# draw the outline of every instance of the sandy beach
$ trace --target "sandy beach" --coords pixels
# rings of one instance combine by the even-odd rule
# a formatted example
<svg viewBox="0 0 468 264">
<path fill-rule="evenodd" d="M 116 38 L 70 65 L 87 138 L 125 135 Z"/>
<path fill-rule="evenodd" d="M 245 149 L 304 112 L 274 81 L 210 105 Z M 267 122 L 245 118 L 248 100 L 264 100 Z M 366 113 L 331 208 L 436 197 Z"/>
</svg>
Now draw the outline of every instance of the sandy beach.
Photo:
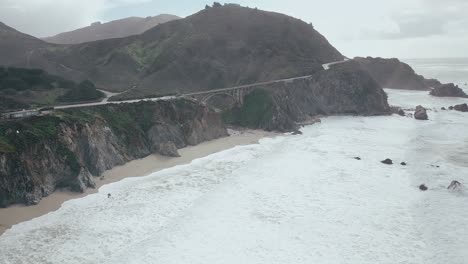
<svg viewBox="0 0 468 264">
<path fill-rule="evenodd" d="M 0 208 L 0 235 L 12 226 L 21 222 L 29 220 L 59 209 L 63 202 L 68 200 L 80 198 L 97 192 L 101 186 L 111 183 L 116 182 L 128 177 L 135 177 L 148 175 L 157 171 L 175 166 L 189 163 L 195 159 L 204 157 L 217 152 L 241 145 L 255 144 L 262 138 L 275 135 L 277 134 L 256 130 L 229 130 L 230 136 L 202 143 L 195 146 L 189 146 L 179 150 L 181 157 L 175 158 L 158 155 L 151 155 L 142 159 L 131 161 L 121 166 L 116 167 L 103 173 L 101 176 L 96 179 L 96 189 L 88 189 L 83 193 L 79 193 L 62 190 L 58 190 L 49 196 L 43 198 L 39 204 L 31 206 L 15 205 L 5 208 Z"/>
</svg>

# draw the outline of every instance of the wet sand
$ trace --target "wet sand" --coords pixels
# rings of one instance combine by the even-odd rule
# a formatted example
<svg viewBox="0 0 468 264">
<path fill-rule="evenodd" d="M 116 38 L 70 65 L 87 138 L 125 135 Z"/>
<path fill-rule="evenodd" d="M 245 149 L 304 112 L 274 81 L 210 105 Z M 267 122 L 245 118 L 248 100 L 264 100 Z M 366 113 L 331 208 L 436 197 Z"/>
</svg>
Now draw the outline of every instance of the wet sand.
<svg viewBox="0 0 468 264">
<path fill-rule="evenodd" d="M 159 155 L 151 155 L 145 158 L 131 161 L 121 166 L 116 167 L 103 173 L 101 177 L 96 178 L 96 189 L 89 189 L 84 193 L 77 193 L 64 190 L 58 190 L 47 197 L 44 197 L 38 205 L 29 206 L 19 205 L 15 205 L 5 208 L 0 208 L 0 235 L 12 226 L 21 222 L 30 220 L 56 210 L 60 208 L 63 202 L 68 200 L 80 198 L 90 194 L 98 192 L 99 188 L 104 185 L 109 183 L 116 182 L 128 177 L 135 177 L 148 175 L 154 172 L 178 165 L 190 163 L 193 160 L 199 158 L 240 145 L 256 144 L 262 138 L 275 135 L 276 134 L 263 131 L 253 130 L 234 131 L 230 130 L 231 136 L 210 141 L 194 146 L 189 146 L 179 150 L 181 157 L 175 158 L 167 157 Z"/>
</svg>

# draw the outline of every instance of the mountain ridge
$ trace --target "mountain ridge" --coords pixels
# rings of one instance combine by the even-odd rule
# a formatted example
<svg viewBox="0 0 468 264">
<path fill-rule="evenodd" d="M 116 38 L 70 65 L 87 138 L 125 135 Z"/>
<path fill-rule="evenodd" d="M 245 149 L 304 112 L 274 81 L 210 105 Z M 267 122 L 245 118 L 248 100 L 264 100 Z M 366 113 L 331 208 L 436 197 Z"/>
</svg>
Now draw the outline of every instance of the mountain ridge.
<svg viewBox="0 0 468 264">
<path fill-rule="evenodd" d="M 159 25 L 141 34 L 123 38 L 102 40 L 73 45 L 60 45 L 43 43 L 36 48 L 26 49 L 16 56 L 16 61 L 12 60 L 6 63 L 16 67 L 41 68 L 52 74 L 76 81 L 89 79 L 103 89 L 113 91 L 124 91 L 136 85 L 135 93 L 148 94 L 204 90 L 311 74 L 321 70 L 323 63 L 342 60 L 344 56 L 328 42 L 326 38 L 314 29 L 312 25 L 286 15 L 233 5 L 226 5 L 218 7 L 211 7 L 196 13 L 186 18 L 172 21 Z M 31 54 L 26 60 L 22 54 Z M 0 56 L 0 64 L 5 64 L 3 60 Z"/>
<path fill-rule="evenodd" d="M 98 22 L 93 23 L 89 26 L 58 34 L 53 36 L 43 38 L 41 39 L 47 42 L 57 44 L 77 44 L 107 39 L 127 37 L 133 35 L 138 35 L 160 24 L 181 18 L 177 16 L 168 14 L 161 14 L 156 16 L 142 17 L 129 17 L 115 20 L 104 23 Z"/>
</svg>

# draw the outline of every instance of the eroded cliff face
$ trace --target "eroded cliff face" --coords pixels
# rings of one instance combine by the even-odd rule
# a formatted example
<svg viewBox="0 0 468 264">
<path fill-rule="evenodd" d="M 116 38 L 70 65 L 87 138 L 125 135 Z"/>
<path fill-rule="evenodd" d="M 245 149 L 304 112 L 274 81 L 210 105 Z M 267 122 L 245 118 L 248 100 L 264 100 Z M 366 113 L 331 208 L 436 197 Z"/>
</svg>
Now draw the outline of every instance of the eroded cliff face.
<svg viewBox="0 0 468 264">
<path fill-rule="evenodd" d="M 146 102 L 141 103 L 101 106 L 85 109 L 59 111 L 50 116 L 38 117 L 16 121 L 0 122 L 0 206 L 4 207 L 13 203 L 35 204 L 59 187 L 67 187 L 75 191 L 82 191 L 89 187 L 94 187 L 94 179 L 106 170 L 134 159 L 141 158 L 153 153 L 174 156 L 178 154 L 176 149 L 228 135 L 220 115 L 197 103 L 185 100 Z"/>
<path fill-rule="evenodd" d="M 346 63 L 334 65 L 329 70 L 319 72 L 306 79 L 300 79 L 289 82 L 281 82 L 258 87 L 255 91 L 246 96 L 243 106 L 238 109 L 234 109 L 224 115 L 226 121 L 236 124 L 269 130 L 288 131 L 296 129 L 298 124 L 318 115 L 352 114 L 357 115 L 375 115 L 390 114 L 390 108 L 387 101 L 387 96 L 379 84 L 355 62 L 351 61 Z M 252 113 L 261 110 L 264 114 L 252 120 Z M 249 110 L 261 105 L 261 109 Z"/>
</svg>

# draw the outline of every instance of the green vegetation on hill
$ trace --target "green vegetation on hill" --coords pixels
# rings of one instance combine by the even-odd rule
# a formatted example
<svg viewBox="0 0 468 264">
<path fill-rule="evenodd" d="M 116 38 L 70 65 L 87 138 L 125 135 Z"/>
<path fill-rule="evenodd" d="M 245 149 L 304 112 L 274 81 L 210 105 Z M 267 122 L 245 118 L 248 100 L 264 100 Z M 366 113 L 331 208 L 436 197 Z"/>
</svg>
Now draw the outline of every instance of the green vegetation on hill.
<svg viewBox="0 0 468 264">
<path fill-rule="evenodd" d="M 52 139 L 56 135 L 58 126 L 62 121 L 59 117 L 53 116 L 47 116 L 43 117 L 31 117 L 25 122 L 6 121 L 0 122 L 0 135 L 2 135 L 0 139 L 0 145 L 9 146 L 16 150 L 23 149 L 32 144 L 45 139 Z M 3 152 L 1 148 L 0 152 Z"/>
<path fill-rule="evenodd" d="M 63 95 L 59 97 L 58 98 L 57 100 L 61 102 L 77 102 L 92 101 L 96 100 L 101 99 L 106 96 L 102 93 L 103 92 L 97 90 L 93 83 L 89 81 L 84 81 L 77 85 L 75 88 L 71 89 Z"/>
<path fill-rule="evenodd" d="M 0 67 L 0 91 L 10 90 L 7 92 L 14 93 L 19 91 L 30 90 L 50 90 L 58 87 L 67 89 L 68 88 L 73 88 L 75 84 L 60 77 L 54 76 L 48 74 L 42 70 L 38 69 L 8 68 L 4 67 Z"/>
<path fill-rule="evenodd" d="M 113 91 L 125 91 L 132 87 L 137 87 L 123 94 L 120 98 L 131 98 L 153 94 L 181 93 L 220 88 L 252 83 L 312 74 L 323 70 L 321 64 L 340 60 L 344 57 L 310 24 L 286 15 L 230 4 L 215 3 L 213 8 L 208 8 L 185 18 L 165 23 L 152 28 L 139 35 L 65 46 L 58 46 L 38 41 L 32 43 L 34 50 L 41 50 L 31 54 L 26 61 L 25 56 L 32 48 L 28 46 L 11 55 L 11 63 L 4 63 L 4 57 L 0 56 L 0 64 L 11 65 L 33 65 L 58 75 L 75 80 L 89 79 L 99 87 L 107 87 Z M 2 39 L 0 43 L 0 52 L 9 48 Z M 4 36 L 12 43 L 18 40 L 12 34 Z M 33 38 L 24 36 L 25 41 Z"/>
<path fill-rule="evenodd" d="M 29 105 L 21 102 L 19 102 L 13 99 L 4 97 L 5 96 L 0 96 L 0 111 L 2 111 L 14 109 L 24 109 L 29 107 Z"/>
<path fill-rule="evenodd" d="M 226 123 L 236 125 L 253 128 L 261 127 L 261 124 L 268 122 L 272 117 L 274 108 L 273 100 L 271 96 L 266 90 L 257 89 L 248 94 L 244 99 L 244 104 L 240 108 L 236 108 L 227 111 L 223 114 L 223 118 Z"/>
<path fill-rule="evenodd" d="M 74 102 L 93 101 L 104 97 L 103 93 L 97 90 L 93 83 L 89 81 L 85 81 L 79 84 L 62 78 L 57 76 L 51 75 L 40 69 L 29 69 L 0 67 L 0 111 L 13 110 L 49 105 L 53 105 L 59 102 Z"/>
<path fill-rule="evenodd" d="M 7 153 L 10 155 L 18 155 L 31 146 L 41 144 L 45 144 L 51 146 L 55 146 L 74 173 L 79 173 L 80 168 L 75 156 L 62 142 L 58 140 L 61 126 L 73 126 L 83 127 L 87 124 L 91 124 L 100 120 L 105 121 L 120 140 L 125 143 L 131 145 L 150 129 L 157 121 L 154 117 L 155 105 L 163 105 L 167 102 L 141 102 L 132 104 L 105 105 L 86 108 L 68 109 L 54 111 L 51 115 L 43 116 L 38 116 L 15 120 L 0 120 L 0 153 Z M 184 102 L 178 102 L 182 110 L 184 109 L 182 103 Z"/>
<path fill-rule="evenodd" d="M 10 153 L 14 155 L 17 155 L 32 145 L 42 142 L 57 145 L 57 149 L 59 153 L 64 159 L 75 175 L 78 175 L 80 170 L 80 166 L 75 155 L 70 150 L 64 146 L 62 142 L 57 141 L 57 136 L 59 125 L 67 120 L 59 117 L 51 115 L 52 116 L 32 117 L 25 120 L 6 121 L 0 122 L 0 153 Z M 75 123 L 76 119 L 74 120 L 68 120 Z"/>
</svg>

